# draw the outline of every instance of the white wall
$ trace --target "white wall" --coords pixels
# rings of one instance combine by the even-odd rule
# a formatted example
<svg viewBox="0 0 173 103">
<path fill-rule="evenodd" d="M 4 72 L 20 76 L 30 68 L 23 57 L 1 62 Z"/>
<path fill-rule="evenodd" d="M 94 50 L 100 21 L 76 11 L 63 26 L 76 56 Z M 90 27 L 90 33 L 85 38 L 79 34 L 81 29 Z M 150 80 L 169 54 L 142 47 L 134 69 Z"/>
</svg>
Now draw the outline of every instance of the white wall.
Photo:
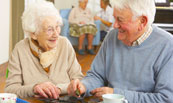
<svg viewBox="0 0 173 103">
<path fill-rule="evenodd" d="M 55 0 L 55 5 L 57 9 L 63 9 L 72 8 L 72 6 L 77 6 L 78 4 L 78 0 Z"/>
<path fill-rule="evenodd" d="M 9 37 L 10 31 L 9 33 L 10 28 L 10 24 L 9 26 L 10 22 L 9 23 L 10 19 L 10 0 L 0 0 L 0 64 L 7 62 L 9 57 Z"/>
<path fill-rule="evenodd" d="M 58 9 L 63 9 L 72 8 L 72 6 L 78 6 L 78 1 L 80 0 L 55 0 L 55 7 Z M 97 12 L 101 10 L 100 5 L 100 0 L 88 0 L 88 4 L 87 7 L 92 11 L 93 15 L 97 13 Z"/>
</svg>

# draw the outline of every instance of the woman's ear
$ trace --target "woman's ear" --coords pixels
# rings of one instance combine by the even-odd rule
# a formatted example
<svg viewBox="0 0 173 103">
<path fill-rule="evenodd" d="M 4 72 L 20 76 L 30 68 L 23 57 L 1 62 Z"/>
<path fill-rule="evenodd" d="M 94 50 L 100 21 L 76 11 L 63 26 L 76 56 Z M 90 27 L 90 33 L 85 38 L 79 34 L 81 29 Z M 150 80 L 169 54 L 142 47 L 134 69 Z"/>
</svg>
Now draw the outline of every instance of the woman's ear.
<svg viewBox="0 0 173 103">
<path fill-rule="evenodd" d="M 37 37 L 35 33 L 31 33 L 30 36 L 32 39 L 37 40 Z"/>
<path fill-rule="evenodd" d="M 146 16 L 141 16 L 140 18 L 140 22 L 139 31 L 143 30 L 146 26 L 148 22 L 148 17 Z"/>
</svg>

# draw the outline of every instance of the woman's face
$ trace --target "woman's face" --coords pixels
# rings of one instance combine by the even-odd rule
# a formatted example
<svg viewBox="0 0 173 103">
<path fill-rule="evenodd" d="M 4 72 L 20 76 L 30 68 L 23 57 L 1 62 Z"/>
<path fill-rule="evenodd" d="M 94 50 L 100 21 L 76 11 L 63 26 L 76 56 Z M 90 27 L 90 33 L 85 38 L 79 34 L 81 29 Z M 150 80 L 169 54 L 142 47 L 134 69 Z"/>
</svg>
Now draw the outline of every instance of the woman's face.
<svg viewBox="0 0 173 103">
<path fill-rule="evenodd" d="M 53 16 L 47 16 L 49 17 L 44 17 L 42 20 L 39 31 L 34 35 L 32 36 L 34 37 L 31 36 L 33 39 L 38 41 L 39 45 L 44 51 L 48 51 L 52 49 L 57 46 L 57 40 L 60 33 L 61 27 L 60 29 L 60 25 L 57 21 L 57 18 Z"/>
<path fill-rule="evenodd" d="M 100 0 L 100 7 L 103 9 L 105 9 L 107 6 L 104 2 L 103 0 Z"/>
<path fill-rule="evenodd" d="M 85 9 L 87 5 L 88 1 L 89 0 L 84 0 L 79 2 L 79 6 L 83 9 Z"/>
</svg>

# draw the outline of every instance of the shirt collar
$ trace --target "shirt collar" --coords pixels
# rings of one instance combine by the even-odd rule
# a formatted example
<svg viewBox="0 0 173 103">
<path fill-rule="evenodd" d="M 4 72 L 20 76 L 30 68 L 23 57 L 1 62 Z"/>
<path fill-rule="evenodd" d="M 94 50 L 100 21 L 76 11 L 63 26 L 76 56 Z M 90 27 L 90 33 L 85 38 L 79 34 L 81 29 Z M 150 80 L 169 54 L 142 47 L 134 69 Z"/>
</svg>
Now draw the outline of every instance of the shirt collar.
<svg viewBox="0 0 173 103">
<path fill-rule="evenodd" d="M 140 36 L 137 40 L 132 43 L 132 46 L 136 46 L 141 44 L 143 42 L 148 38 L 152 31 L 152 27 L 150 25 L 148 29 L 145 33 L 144 31 L 144 34 Z"/>
</svg>

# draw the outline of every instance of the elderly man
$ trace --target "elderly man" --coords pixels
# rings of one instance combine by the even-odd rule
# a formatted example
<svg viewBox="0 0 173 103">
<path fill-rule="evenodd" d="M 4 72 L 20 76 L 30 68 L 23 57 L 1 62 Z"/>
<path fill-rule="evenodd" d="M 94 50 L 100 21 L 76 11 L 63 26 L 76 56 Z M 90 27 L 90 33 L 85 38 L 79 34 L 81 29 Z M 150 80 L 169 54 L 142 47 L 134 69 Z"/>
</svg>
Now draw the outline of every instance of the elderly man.
<svg viewBox="0 0 173 103">
<path fill-rule="evenodd" d="M 154 0 L 113 0 L 112 2 L 114 9 L 114 16 L 115 20 L 114 27 L 115 29 L 109 32 L 108 36 L 105 39 L 99 51 L 92 64 L 91 69 L 87 74 L 87 76 L 81 81 L 77 80 L 73 80 L 68 87 L 68 93 L 75 96 L 76 89 L 79 89 L 80 93 L 85 93 L 85 95 L 93 95 L 99 97 L 104 94 L 111 93 L 120 94 L 125 96 L 129 103 L 172 103 L 173 101 L 173 64 L 173 36 L 169 33 L 151 24 L 154 22 L 155 10 L 156 12 Z"/>
</svg>

